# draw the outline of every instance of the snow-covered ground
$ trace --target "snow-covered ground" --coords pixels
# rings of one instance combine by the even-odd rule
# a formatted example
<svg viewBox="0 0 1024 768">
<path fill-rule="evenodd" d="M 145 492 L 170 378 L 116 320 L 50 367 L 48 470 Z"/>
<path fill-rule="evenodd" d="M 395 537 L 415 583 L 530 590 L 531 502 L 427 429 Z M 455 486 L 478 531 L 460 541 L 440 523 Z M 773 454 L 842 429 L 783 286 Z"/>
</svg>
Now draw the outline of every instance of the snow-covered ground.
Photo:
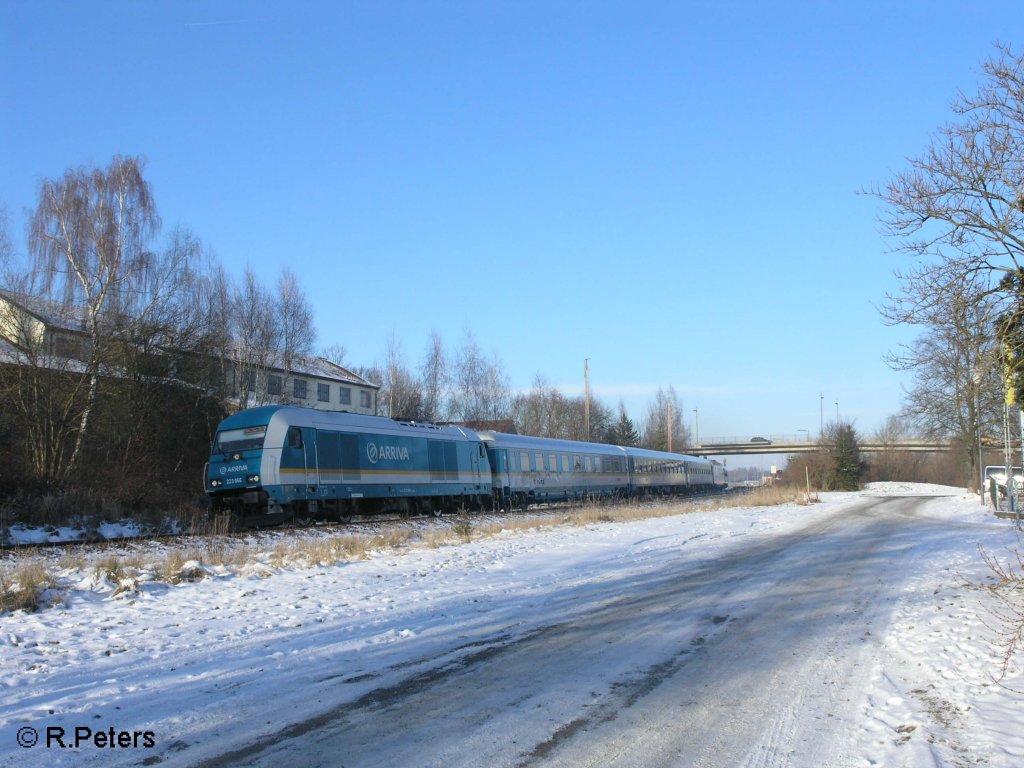
<svg viewBox="0 0 1024 768">
<path fill-rule="evenodd" d="M 996 519 L 963 490 L 879 483 L 858 494 L 822 494 L 822 504 L 717 510 L 646 520 L 506 533 L 464 544 L 376 552 L 367 560 L 315 567 L 277 565 L 270 553 L 254 568 L 205 568 L 206 578 L 174 585 L 150 580 L 124 592 L 86 564 L 60 572 L 63 603 L 38 612 L 0 615 L 0 758 L 10 765 L 533 765 L 552 764 L 815 766 L 1024 765 L 1024 679 L 1019 662 L 996 684 L 1001 655 L 994 599 L 980 585 L 992 576 L 978 549 L 1004 559 L 1021 546 L 1010 521 Z M 883 529 L 886 537 L 870 544 L 854 566 L 835 555 Z M 736 721 L 726 730 L 711 712 L 718 692 Z M 694 729 L 698 715 L 710 730 L 695 737 L 667 734 L 665 728 Z M 924 496 L 924 502 L 885 502 L 888 496 Z M 807 599 L 836 611 L 809 612 Z"/>
</svg>

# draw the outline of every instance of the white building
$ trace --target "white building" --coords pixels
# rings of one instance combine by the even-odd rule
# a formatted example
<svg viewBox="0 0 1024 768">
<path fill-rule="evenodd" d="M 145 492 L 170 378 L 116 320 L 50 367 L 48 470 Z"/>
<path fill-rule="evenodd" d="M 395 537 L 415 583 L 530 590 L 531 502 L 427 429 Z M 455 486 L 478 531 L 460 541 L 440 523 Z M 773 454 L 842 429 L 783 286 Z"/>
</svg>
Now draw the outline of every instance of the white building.
<svg viewBox="0 0 1024 768">
<path fill-rule="evenodd" d="M 293 404 L 328 411 L 347 411 L 372 415 L 377 412 L 377 397 L 380 387 L 342 366 L 321 357 L 303 357 L 294 359 L 290 367 L 269 363 L 257 366 L 241 366 L 238 357 L 229 351 L 222 361 L 228 398 L 238 407 L 273 404 Z M 82 316 L 61 306 L 33 297 L 0 290 L 0 362 L 26 363 L 24 351 L 32 348 L 38 356 L 71 371 L 76 366 L 66 366 L 67 361 L 83 360 L 91 342 Z"/>
</svg>

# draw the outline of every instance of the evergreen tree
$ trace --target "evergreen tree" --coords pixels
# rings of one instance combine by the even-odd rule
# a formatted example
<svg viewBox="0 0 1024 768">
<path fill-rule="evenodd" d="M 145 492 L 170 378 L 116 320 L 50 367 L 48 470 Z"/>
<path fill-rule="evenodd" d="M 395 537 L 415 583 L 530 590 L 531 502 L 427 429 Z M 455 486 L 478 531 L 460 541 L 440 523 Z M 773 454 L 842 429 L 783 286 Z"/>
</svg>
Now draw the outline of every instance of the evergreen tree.
<svg viewBox="0 0 1024 768">
<path fill-rule="evenodd" d="M 623 405 L 620 402 L 619 411 L 620 411 L 619 418 L 610 431 L 609 437 L 611 443 L 622 446 L 630 446 L 634 447 L 639 445 L 640 437 L 632 421 L 628 416 Z"/>
<path fill-rule="evenodd" d="M 851 423 L 840 423 L 835 426 L 833 438 L 834 444 L 832 453 L 835 489 L 843 491 L 854 491 L 859 489 L 859 479 L 862 467 L 859 452 L 858 437 L 854 428 Z"/>
</svg>

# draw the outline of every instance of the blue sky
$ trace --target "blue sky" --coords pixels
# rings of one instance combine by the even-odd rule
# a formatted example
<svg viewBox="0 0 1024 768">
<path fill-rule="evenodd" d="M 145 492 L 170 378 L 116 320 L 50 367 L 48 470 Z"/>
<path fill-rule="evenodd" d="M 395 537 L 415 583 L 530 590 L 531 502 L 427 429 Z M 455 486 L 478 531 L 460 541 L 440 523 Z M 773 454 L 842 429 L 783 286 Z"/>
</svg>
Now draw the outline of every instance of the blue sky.
<svg viewBox="0 0 1024 768">
<path fill-rule="evenodd" d="M 382 360 L 389 337 L 398 339 L 410 367 L 419 363 L 433 329 L 455 350 L 470 329 L 482 350 L 501 359 L 515 387 L 527 388 L 538 373 L 570 394 L 582 391 L 584 358 L 590 358 L 591 387 L 612 407 L 622 398 L 637 421 L 657 387 L 675 386 L 691 423 L 698 408 L 701 436 L 816 433 L 823 393 L 826 422 L 836 411 L 867 432 L 899 409 L 906 376 L 888 370 L 882 356 L 912 334 L 881 325 L 876 307 L 894 286 L 893 269 L 907 264 L 878 233 L 879 204 L 857 191 L 885 181 L 950 117 L 949 102 L 958 90 L 973 91 L 996 41 L 1020 46 L 1023 15 L 1019 2 L 46 2 L 0 0 L 0 196 L 22 252 L 25 210 L 34 205 L 40 180 L 82 163 L 106 164 L 114 154 L 143 155 L 164 225 L 188 225 L 236 277 L 250 264 L 272 285 L 284 265 L 296 272 L 314 308 L 321 346 L 344 344 L 352 366 Z"/>
</svg>

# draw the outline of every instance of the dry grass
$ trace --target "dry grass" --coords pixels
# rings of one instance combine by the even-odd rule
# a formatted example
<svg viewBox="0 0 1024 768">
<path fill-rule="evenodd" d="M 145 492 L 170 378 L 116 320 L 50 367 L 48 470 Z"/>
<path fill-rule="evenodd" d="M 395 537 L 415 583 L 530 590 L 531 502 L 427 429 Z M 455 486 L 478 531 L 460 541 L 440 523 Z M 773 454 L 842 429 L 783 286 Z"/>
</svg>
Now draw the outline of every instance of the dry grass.
<svg viewBox="0 0 1024 768">
<path fill-rule="evenodd" d="M 31 561 L 19 566 L 12 571 L 0 570 L 0 613 L 19 610 L 32 612 L 39 609 L 42 593 L 56 585 L 55 578 L 41 562 Z"/>
<path fill-rule="evenodd" d="M 463 512 L 436 525 L 388 525 L 373 533 L 319 533 L 274 539 L 270 544 L 218 534 L 189 539 L 179 547 L 158 553 L 106 554 L 89 562 L 83 554 L 68 555 L 62 560 L 60 568 L 83 570 L 92 567 L 98 577 L 108 579 L 115 587 L 115 594 L 137 591 L 144 578 L 172 584 L 207 578 L 210 567 L 236 573 L 254 567 L 266 574 L 279 569 L 321 567 L 369 558 L 380 552 L 408 551 L 416 547 L 437 548 L 510 533 L 523 533 L 563 526 L 586 526 L 611 522 L 624 522 L 736 507 L 757 507 L 799 502 L 802 493 L 778 487 L 761 489 L 748 494 L 649 503 L 595 504 L 495 518 Z M 38 609 L 41 594 L 56 581 L 42 564 L 28 563 L 11 572 L 0 572 L 0 611 Z"/>
</svg>

